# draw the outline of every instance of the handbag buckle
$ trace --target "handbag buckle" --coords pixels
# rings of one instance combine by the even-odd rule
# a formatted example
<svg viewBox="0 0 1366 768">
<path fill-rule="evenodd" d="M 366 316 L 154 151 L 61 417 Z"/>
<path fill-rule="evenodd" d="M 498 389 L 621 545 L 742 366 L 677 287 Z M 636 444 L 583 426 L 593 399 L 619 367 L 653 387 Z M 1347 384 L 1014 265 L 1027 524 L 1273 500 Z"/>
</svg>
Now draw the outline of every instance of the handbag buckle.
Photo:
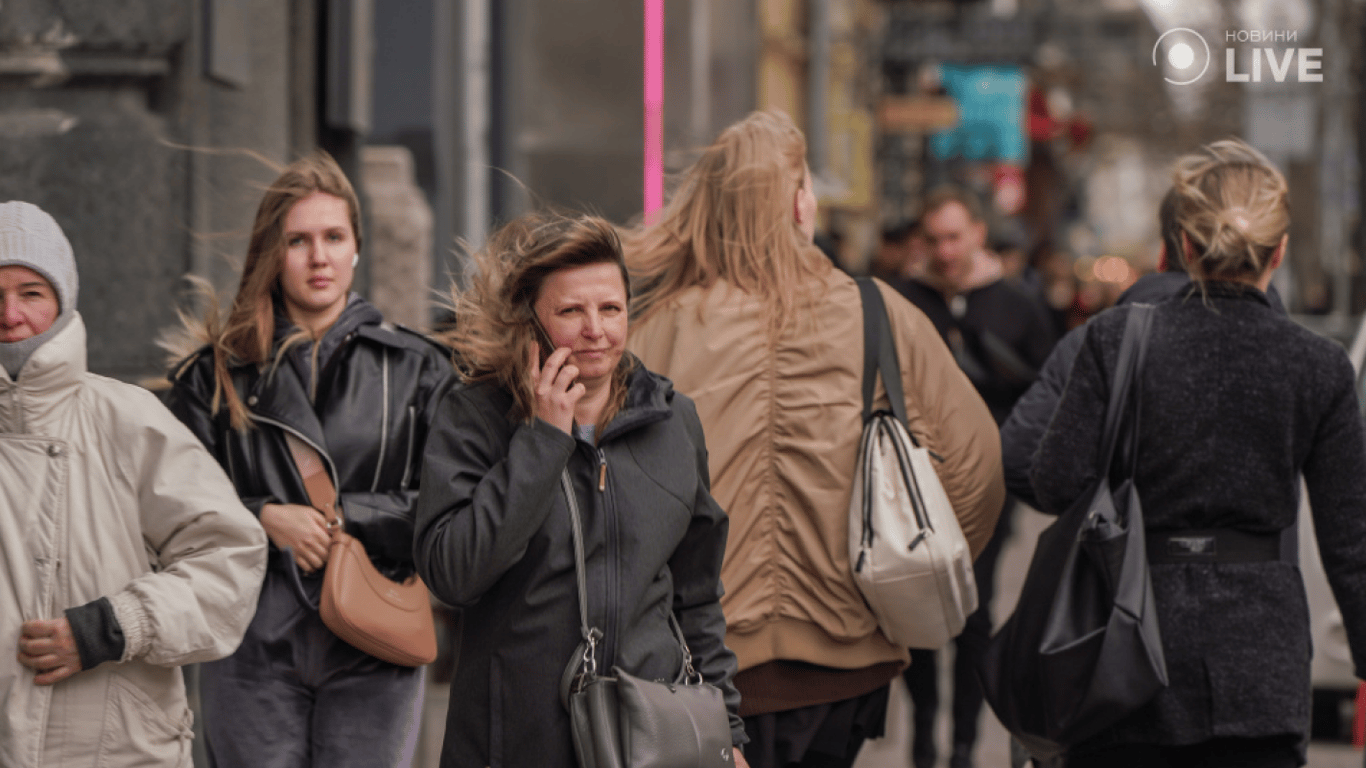
<svg viewBox="0 0 1366 768">
<path fill-rule="evenodd" d="M 703 676 L 696 671 L 692 663 L 692 655 L 689 649 L 685 643 L 683 646 L 683 667 L 684 675 L 683 677 L 685 685 L 699 685 L 703 684 L 704 680 Z"/>
<path fill-rule="evenodd" d="M 597 673 L 596 654 L 596 648 L 597 640 L 603 635 L 597 628 L 591 628 L 585 634 L 585 639 L 586 643 L 583 658 L 583 663 L 584 671 L 580 677 L 585 676 L 589 678 L 596 677 Z"/>
</svg>

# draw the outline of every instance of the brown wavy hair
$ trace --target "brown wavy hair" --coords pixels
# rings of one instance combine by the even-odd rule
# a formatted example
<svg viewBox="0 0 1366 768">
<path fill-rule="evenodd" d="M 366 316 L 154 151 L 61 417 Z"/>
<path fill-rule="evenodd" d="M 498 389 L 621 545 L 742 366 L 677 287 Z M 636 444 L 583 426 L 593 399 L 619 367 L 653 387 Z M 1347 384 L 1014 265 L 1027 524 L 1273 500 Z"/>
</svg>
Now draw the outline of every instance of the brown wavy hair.
<svg viewBox="0 0 1366 768">
<path fill-rule="evenodd" d="M 810 292 L 813 280 L 828 274 L 833 265 L 819 250 L 807 243 L 794 219 L 794 200 L 806 177 L 806 141 L 787 113 L 761 110 L 726 128 L 681 177 L 680 185 L 656 220 L 623 234 L 627 263 L 634 280 L 633 320 L 643 321 L 683 291 L 696 286 L 709 290 L 722 280 L 747 294 L 757 296 L 770 306 L 774 329 L 784 326 L 798 298 Z"/>
<path fill-rule="evenodd" d="M 1177 160 L 1173 176 L 1176 222 L 1191 243 L 1193 252 L 1188 255 L 1183 247 L 1179 252 L 1191 275 L 1202 287 L 1206 279 L 1243 279 L 1262 275 L 1290 225 L 1288 185 L 1280 171 L 1260 152 L 1238 139 L 1226 139 L 1208 145 Z"/>
<path fill-rule="evenodd" d="M 286 245 L 284 238 L 285 218 L 297 202 L 317 192 L 333 195 L 347 202 L 350 222 L 358 252 L 362 241 L 359 200 L 352 185 L 334 159 L 326 151 L 318 150 L 286 166 L 265 191 L 257 210 L 238 289 L 226 319 L 222 319 L 210 287 L 200 283 L 198 292 L 209 300 L 201 321 L 182 315 L 188 330 L 182 333 L 199 336 L 211 347 L 214 358 L 215 389 L 210 407 L 213 414 L 226 406 L 233 429 L 247 430 L 251 424 L 248 413 L 233 385 L 229 371 L 230 366 L 249 364 L 264 365 L 271 362 L 275 328 L 275 315 L 272 294 L 277 288 L 283 270 Z"/>
<path fill-rule="evenodd" d="M 531 343 L 536 340 L 534 305 L 548 276 L 562 269 L 606 263 L 618 266 L 629 302 L 630 280 L 617 231 L 609 222 L 595 216 L 542 211 L 523 215 L 500 228 L 490 237 L 485 247 L 472 254 L 468 288 L 453 287 L 451 296 L 454 324 L 437 336 L 456 351 L 462 375 L 467 381 L 494 380 L 514 396 L 513 418 L 530 423 L 536 416 L 536 402 L 528 365 Z M 609 400 L 596 429 L 599 436 L 625 401 L 627 376 L 635 364 L 635 357 L 625 352 L 613 375 Z"/>
</svg>

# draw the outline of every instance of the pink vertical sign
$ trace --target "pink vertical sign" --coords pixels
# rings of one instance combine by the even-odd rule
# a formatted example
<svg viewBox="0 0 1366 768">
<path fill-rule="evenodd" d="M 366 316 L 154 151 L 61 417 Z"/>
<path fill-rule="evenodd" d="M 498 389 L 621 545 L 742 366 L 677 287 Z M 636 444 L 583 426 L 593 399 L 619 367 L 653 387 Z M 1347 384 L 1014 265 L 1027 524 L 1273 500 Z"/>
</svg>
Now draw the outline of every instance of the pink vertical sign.
<svg viewBox="0 0 1366 768">
<path fill-rule="evenodd" d="M 664 101 L 664 0 L 645 0 L 644 6 L 644 212 L 647 218 L 663 205 L 663 128 L 662 124 Z"/>
</svg>

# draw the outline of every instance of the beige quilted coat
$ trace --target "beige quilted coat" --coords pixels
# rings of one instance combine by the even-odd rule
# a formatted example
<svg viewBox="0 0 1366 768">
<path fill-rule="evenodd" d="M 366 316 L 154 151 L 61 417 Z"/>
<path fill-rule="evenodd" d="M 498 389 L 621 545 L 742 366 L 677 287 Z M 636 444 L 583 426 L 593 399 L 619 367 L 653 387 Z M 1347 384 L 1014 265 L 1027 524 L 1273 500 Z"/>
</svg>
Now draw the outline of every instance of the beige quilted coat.
<svg viewBox="0 0 1366 768">
<path fill-rule="evenodd" d="M 179 665 L 224 657 L 235 649 L 253 615 L 265 565 L 266 537 L 255 518 L 242 506 L 222 470 L 197 439 L 146 390 L 86 372 L 86 331 L 79 315 L 28 360 L 16 385 L 0 367 L 0 767 L 190 766 L 191 719 Z M 50 686 L 35 686 L 32 670 L 19 665 L 15 655 L 22 621 L 62 616 L 62 610 L 108 596 L 125 637 L 125 656 Z"/>
</svg>

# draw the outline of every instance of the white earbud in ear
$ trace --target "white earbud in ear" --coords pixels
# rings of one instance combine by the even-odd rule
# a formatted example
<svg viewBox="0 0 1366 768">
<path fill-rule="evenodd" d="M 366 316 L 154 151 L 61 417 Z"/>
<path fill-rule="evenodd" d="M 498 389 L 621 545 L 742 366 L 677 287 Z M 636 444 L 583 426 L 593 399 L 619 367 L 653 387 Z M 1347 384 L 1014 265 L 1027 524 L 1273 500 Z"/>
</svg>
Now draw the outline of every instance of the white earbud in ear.
<svg viewBox="0 0 1366 768">
<path fill-rule="evenodd" d="M 353 268 L 357 266 L 359 261 L 359 256 L 358 252 L 353 254 L 353 258 L 352 265 Z"/>
</svg>

